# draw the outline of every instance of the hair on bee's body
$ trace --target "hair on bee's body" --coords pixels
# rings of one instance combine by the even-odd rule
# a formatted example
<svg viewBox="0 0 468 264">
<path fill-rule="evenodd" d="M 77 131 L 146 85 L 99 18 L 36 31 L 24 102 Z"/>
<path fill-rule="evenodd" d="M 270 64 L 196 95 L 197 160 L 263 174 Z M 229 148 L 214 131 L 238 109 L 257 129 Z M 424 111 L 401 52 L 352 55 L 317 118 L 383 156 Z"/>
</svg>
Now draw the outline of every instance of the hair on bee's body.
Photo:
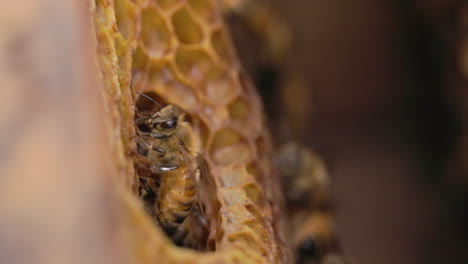
<svg viewBox="0 0 468 264">
<path fill-rule="evenodd" d="M 209 176 L 204 166 L 199 166 L 201 158 L 198 153 L 200 145 L 191 126 L 185 119 L 185 113 L 175 105 L 168 105 L 162 108 L 156 101 L 144 94 L 138 93 L 142 96 L 156 103 L 159 111 L 152 113 L 137 114 L 136 124 L 137 128 L 137 155 L 136 159 L 137 172 L 141 178 L 148 178 L 157 181 L 157 187 L 154 191 L 156 198 L 149 210 L 162 228 L 177 244 L 192 247 L 203 247 L 194 242 L 189 240 L 195 235 L 188 226 L 198 222 L 198 216 L 204 217 L 201 202 L 200 186 L 199 181 Z M 148 194 L 151 190 L 144 189 Z"/>
</svg>

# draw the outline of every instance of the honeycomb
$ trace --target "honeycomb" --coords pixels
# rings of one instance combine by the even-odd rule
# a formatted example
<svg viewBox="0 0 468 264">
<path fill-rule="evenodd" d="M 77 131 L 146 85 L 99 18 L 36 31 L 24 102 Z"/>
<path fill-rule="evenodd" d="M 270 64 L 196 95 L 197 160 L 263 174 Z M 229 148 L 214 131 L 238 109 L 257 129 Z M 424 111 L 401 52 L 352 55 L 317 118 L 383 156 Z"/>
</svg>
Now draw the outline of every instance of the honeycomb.
<svg viewBox="0 0 468 264">
<path fill-rule="evenodd" d="M 282 5 L 281 1 L 271 0 L 262 0 L 250 1 L 246 0 L 234 1 L 225 0 L 227 23 L 234 37 L 234 43 L 239 52 L 239 57 L 243 65 L 256 82 L 256 86 L 260 91 L 264 90 L 267 113 L 269 117 L 269 122 L 276 145 L 274 159 L 274 169 L 280 173 L 283 196 L 286 200 L 286 210 L 290 227 L 291 241 L 294 257 L 296 263 L 349 263 L 348 259 L 342 253 L 335 225 L 335 212 L 331 194 L 332 180 L 321 157 L 303 145 L 302 141 L 307 141 L 309 123 L 313 115 L 310 101 L 303 95 L 309 93 L 310 87 L 305 79 L 300 64 L 290 59 L 294 56 L 294 35 L 289 23 L 280 10 Z"/>
<path fill-rule="evenodd" d="M 250 79 L 242 70 L 221 14 L 221 4 L 213 0 L 96 0 L 91 2 L 91 9 L 94 15 L 93 25 L 96 35 L 97 57 L 101 70 L 101 78 L 104 85 L 103 95 L 107 114 L 113 118 L 106 120 L 109 144 L 114 148 L 113 154 L 118 168 L 117 177 L 121 183 L 118 187 L 123 207 L 122 217 L 128 221 L 128 230 L 124 232 L 136 263 L 290 263 L 290 257 L 286 245 L 278 179 L 270 164 L 272 149 L 271 141 L 264 123 L 261 101 Z M 176 247 L 153 222 L 134 193 L 138 187 L 130 153 L 136 147 L 132 137 L 135 133 L 134 121 L 134 105 L 143 107 L 144 103 L 136 94 L 142 92 L 165 104 L 175 104 L 187 113 L 195 131 L 202 144 L 202 153 L 216 182 L 219 205 L 216 247 L 215 252 L 202 252 Z"/>
</svg>

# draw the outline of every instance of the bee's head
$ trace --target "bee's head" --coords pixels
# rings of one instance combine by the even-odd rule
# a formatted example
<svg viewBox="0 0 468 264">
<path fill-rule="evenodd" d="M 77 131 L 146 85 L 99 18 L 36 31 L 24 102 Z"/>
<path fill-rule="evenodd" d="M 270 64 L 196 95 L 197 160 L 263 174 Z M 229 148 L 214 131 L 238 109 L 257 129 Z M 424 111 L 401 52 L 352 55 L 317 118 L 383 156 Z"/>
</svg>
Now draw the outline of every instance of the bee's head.
<svg viewBox="0 0 468 264">
<path fill-rule="evenodd" d="M 151 137 L 158 139 L 163 139 L 172 136 L 175 132 L 179 124 L 182 120 L 184 115 L 182 110 L 177 107 L 173 105 L 169 105 L 162 107 L 156 100 L 145 94 L 140 92 L 136 92 L 136 93 L 150 101 L 154 103 L 159 111 L 151 115 L 151 117 L 141 119 L 142 123 L 138 123 L 139 129 L 141 132 L 150 133 Z"/>
<path fill-rule="evenodd" d="M 148 127 L 151 128 L 151 136 L 160 139 L 170 137 L 174 133 L 183 117 L 182 111 L 177 107 L 173 105 L 168 105 L 153 115 L 151 118 L 146 121 Z"/>
</svg>

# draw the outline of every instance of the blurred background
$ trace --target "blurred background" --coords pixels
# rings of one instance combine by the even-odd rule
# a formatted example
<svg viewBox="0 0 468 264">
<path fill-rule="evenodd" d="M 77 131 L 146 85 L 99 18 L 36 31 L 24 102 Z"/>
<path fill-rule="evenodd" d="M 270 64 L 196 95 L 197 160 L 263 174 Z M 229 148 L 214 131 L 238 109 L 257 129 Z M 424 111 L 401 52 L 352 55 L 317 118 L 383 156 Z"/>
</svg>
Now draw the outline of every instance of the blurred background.
<svg viewBox="0 0 468 264">
<path fill-rule="evenodd" d="M 367 264 L 376 263 L 468 263 L 468 211 L 467 201 L 468 181 L 466 155 L 467 150 L 465 125 L 467 89 L 468 45 L 468 6 L 461 1 L 439 0 L 353 0 L 349 1 L 327 0 L 289 0 L 275 1 L 273 5 L 289 28 L 289 33 L 284 33 L 281 22 L 272 27 L 278 36 L 276 52 L 282 54 L 273 59 L 254 48 L 260 44 L 234 26 L 232 31 L 244 62 L 261 89 L 266 106 L 272 119 L 272 130 L 277 138 L 292 138 L 317 151 L 326 160 L 334 185 L 334 202 L 337 207 L 338 232 L 344 252 L 357 263 Z M 261 27 L 261 11 L 251 11 L 255 25 Z M 281 131 L 285 121 L 290 127 L 289 131 Z M 249 45 L 238 39 L 249 39 Z M 231 18 L 231 25 L 239 21 Z"/>
<path fill-rule="evenodd" d="M 247 70 L 252 74 L 262 94 L 274 136 L 283 141 L 292 139 L 318 152 L 326 161 L 333 183 L 333 202 L 336 207 L 339 238 L 345 254 L 356 264 L 395 264 L 468 263 L 468 103 L 468 3 L 459 0 L 251 0 L 272 2 L 280 20 L 271 19 L 259 10 L 251 9 L 251 21 L 258 32 L 273 32 L 269 45 L 233 25 L 232 32 Z M 0 249 L 0 256 L 13 257 L 24 262 L 65 263 L 71 259 L 78 263 L 88 263 L 102 255 L 101 263 L 122 261 L 116 252 L 123 252 L 118 243 L 107 243 L 122 234 L 115 232 L 128 218 L 111 214 L 115 208 L 106 209 L 116 201 L 99 175 L 112 175 L 113 171 L 95 161 L 107 154 L 103 135 L 95 136 L 89 128 L 102 126 L 102 120 L 87 120 L 97 108 L 97 90 L 92 90 L 94 80 L 87 80 L 88 63 L 82 54 L 89 43 L 78 24 L 80 1 L 51 0 L 41 7 L 41 1 L 9 1 L 0 19 L 4 34 L 14 36 L 11 46 L 8 38 L 0 38 L 0 73 L 6 87 L 36 87 L 34 94 L 25 89 L 6 89 L 0 98 L 3 116 L 13 118 L 11 124 L 2 119 L 6 131 L 3 136 L 2 150 L 10 151 L 14 136 L 29 136 L 15 153 L 3 156 L 2 187 L 0 207 L 7 212 L 2 212 L 0 233 L 8 238 Z M 25 253 L 22 248 L 34 248 L 43 237 L 50 238 L 52 247 L 44 256 Z M 242 26 L 245 20 L 228 17 L 229 24 Z M 47 96 L 50 91 L 62 91 L 63 86 L 70 89 L 55 96 Z M 95 214 L 108 212 L 101 221 L 96 221 Z M 83 149 L 93 150 L 93 155 L 85 157 Z M 80 107 L 86 101 L 90 108 L 83 112 Z M 70 153 L 70 143 L 78 139 L 78 143 Z M 250 0 L 224 0 L 233 4 Z M 19 173 L 12 170 L 15 166 L 25 168 Z M 28 227 L 18 231 L 17 224 Z M 70 206 L 70 201 L 77 200 L 76 206 Z M 70 231 L 76 239 L 69 240 Z M 11 64 L 16 71 L 10 72 Z"/>
</svg>

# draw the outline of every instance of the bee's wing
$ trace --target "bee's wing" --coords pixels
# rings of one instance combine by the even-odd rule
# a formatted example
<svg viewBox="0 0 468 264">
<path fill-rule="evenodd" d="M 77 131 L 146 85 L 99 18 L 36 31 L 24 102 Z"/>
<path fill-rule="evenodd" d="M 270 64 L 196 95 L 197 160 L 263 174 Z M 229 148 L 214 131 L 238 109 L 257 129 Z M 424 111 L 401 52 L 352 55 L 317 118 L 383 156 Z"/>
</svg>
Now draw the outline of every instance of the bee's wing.
<svg viewBox="0 0 468 264">
<path fill-rule="evenodd" d="M 182 142 L 179 144 L 181 147 L 181 152 L 187 165 L 189 169 L 191 174 L 195 177 L 195 185 L 197 192 L 197 199 L 199 210 L 202 216 L 204 217 L 208 216 L 205 214 L 213 214 L 214 211 L 209 208 L 214 202 L 217 198 L 216 193 L 216 185 L 212 176 L 209 171 L 208 165 L 202 156 L 198 154 L 195 158 L 194 162 L 190 162 L 191 159 L 193 159 L 185 147 Z M 197 168 L 193 168 L 193 163 L 197 164 Z"/>
<path fill-rule="evenodd" d="M 207 163 L 201 155 L 197 155 L 196 158 L 198 166 L 198 178 L 196 181 L 198 204 L 200 214 L 198 218 L 199 221 L 206 229 L 208 231 L 207 246 L 213 243 L 217 235 L 217 213 L 219 210 L 219 204 L 217 196 L 217 187 L 214 180 L 213 176 L 210 172 Z"/>
<path fill-rule="evenodd" d="M 206 162 L 203 157 L 199 154 L 195 157 L 191 156 L 181 143 L 183 150 L 181 151 L 187 165 L 192 172 L 195 178 L 196 196 L 196 206 L 193 208 L 191 216 L 197 222 L 200 227 L 208 232 L 207 242 L 208 241 L 213 241 L 217 234 L 216 225 L 217 216 L 215 215 L 219 210 L 217 199 L 217 188 L 214 180 Z M 197 167 L 195 172 L 193 170 L 191 159 Z M 208 244 L 212 244 L 210 242 L 205 246 L 211 248 Z"/>
<path fill-rule="evenodd" d="M 196 184 L 198 190 L 198 196 L 200 204 L 202 215 L 206 216 L 206 214 L 212 215 L 214 213 L 214 209 L 210 208 L 215 204 L 215 200 L 217 200 L 217 188 L 214 180 L 209 170 L 207 163 L 201 155 L 197 155 L 196 159 L 198 166 L 198 170 L 199 174 L 197 175 Z"/>
<path fill-rule="evenodd" d="M 195 173 L 195 169 L 194 169 L 192 164 L 190 155 L 188 152 L 188 151 L 185 146 L 181 140 L 179 140 L 179 148 L 182 156 L 187 167 L 190 172 L 190 175 L 192 175 L 192 177 L 196 177 Z"/>
</svg>

